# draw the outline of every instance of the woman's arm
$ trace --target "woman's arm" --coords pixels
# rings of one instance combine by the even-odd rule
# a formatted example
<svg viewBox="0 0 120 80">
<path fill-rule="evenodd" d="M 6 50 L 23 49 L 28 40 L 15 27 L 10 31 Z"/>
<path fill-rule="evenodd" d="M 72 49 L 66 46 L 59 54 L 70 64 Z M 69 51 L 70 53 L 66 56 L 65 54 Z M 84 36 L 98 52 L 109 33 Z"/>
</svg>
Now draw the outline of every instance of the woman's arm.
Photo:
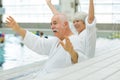
<svg viewBox="0 0 120 80">
<path fill-rule="evenodd" d="M 53 14 L 59 14 L 59 13 L 51 2 L 51 0 L 46 0 L 47 4 L 51 10 Z"/>
<path fill-rule="evenodd" d="M 88 22 L 89 24 L 93 22 L 94 18 L 94 5 L 93 0 L 90 0 L 89 7 L 89 11 L 88 18 Z"/>
</svg>

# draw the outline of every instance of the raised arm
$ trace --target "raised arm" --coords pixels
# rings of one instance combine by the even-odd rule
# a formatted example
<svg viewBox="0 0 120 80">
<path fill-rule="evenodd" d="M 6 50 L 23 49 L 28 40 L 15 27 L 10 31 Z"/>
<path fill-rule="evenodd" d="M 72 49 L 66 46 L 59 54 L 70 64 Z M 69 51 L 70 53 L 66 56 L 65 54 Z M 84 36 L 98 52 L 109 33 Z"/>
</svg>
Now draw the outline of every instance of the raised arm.
<svg viewBox="0 0 120 80">
<path fill-rule="evenodd" d="M 47 4 L 51 10 L 53 14 L 59 14 L 59 13 L 51 2 L 51 0 L 46 0 Z"/>
<path fill-rule="evenodd" d="M 7 16 L 6 22 L 8 23 L 5 25 L 11 28 L 16 32 L 22 36 L 24 39 L 26 32 L 26 30 L 25 30 L 18 25 L 14 19 L 10 16 L 8 18 Z"/>
<path fill-rule="evenodd" d="M 88 23 L 92 23 L 92 22 L 94 19 L 94 4 L 93 0 L 88 0 L 90 1 L 89 4 L 89 8 L 88 19 Z"/>
</svg>

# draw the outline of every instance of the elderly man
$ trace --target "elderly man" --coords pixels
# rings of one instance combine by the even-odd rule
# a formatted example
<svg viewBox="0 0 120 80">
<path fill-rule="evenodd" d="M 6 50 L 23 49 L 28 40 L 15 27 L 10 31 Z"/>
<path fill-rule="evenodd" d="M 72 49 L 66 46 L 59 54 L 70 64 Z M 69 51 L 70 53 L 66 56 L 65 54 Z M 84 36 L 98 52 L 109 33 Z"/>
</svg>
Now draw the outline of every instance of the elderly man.
<svg viewBox="0 0 120 80">
<path fill-rule="evenodd" d="M 81 52 L 79 47 L 82 46 L 79 43 L 79 38 L 77 36 L 73 35 L 73 34 L 69 27 L 68 21 L 65 15 L 61 14 L 57 14 L 53 16 L 51 20 L 51 28 L 53 32 L 55 37 L 51 39 L 40 38 L 37 36 L 28 31 L 25 30 L 19 26 L 16 22 L 11 16 L 7 17 L 6 23 L 7 21 L 7 26 L 11 28 L 18 33 L 23 37 L 23 41 L 26 46 L 34 51 L 39 54 L 48 55 L 49 57 L 40 74 L 38 75 L 40 76 L 44 74 L 42 73 L 47 73 L 55 71 L 72 65 L 80 61 L 82 61 L 86 59 L 86 56 L 83 54 Z"/>
<path fill-rule="evenodd" d="M 73 24 L 75 28 L 78 33 L 78 35 L 80 39 L 80 45 L 82 45 L 81 50 L 81 52 L 87 56 L 89 58 L 90 58 L 94 57 L 95 53 L 96 38 L 96 26 L 95 28 L 96 24 L 96 20 L 94 16 L 94 7 L 93 0 L 88 0 L 90 1 L 89 6 L 89 12 L 87 17 L 87 14 L 84 12 L 76 12 L 73 17 L 72 20 L 73 20 Z M 52 4 L 51 1 L 52 0 L 46 0 L 47 3 L 51 10 L 53 14 L 59 14 L 59 13 Z"/>
</svg>

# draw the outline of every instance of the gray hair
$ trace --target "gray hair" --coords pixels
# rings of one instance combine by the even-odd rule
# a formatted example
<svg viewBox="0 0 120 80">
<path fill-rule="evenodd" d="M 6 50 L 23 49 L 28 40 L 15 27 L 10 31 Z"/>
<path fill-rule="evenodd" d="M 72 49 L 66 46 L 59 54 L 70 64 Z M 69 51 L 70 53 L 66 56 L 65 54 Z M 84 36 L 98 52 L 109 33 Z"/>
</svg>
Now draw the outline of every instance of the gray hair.
<svg viewBox="0 0 120 80">
<path fill-rule="evenodd" d="M 72 21 L 77 20 L 83 20 L 81 21 L 85 22 L 85 18 L 87 17 L 87 13 L 83 12 L 76 12 L 73 17 L 72 20 Z"/>
<path fill-rule="evenodd" d="M 62 13 L 58 13 L 60 14 L 56 14 L 53 16 L 59 16 L 59 18 L 62 22 L 67 21 L 68 23 L 68 19 L 66 15 Z"/>
</svg>

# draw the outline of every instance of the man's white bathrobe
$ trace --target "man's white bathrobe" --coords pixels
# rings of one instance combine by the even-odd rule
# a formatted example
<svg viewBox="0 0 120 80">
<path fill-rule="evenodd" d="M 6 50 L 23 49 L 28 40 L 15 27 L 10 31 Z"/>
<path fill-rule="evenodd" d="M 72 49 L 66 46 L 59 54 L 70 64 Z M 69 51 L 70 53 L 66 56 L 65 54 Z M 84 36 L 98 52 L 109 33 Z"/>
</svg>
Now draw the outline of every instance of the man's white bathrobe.
<svg viewBox="0 0 120 80">
<path fill-rule="evenodd" d="M 49 73 L 63 68 L 73 65 L 73 63 L 72 63 L 70 54 L 65 50 L 64 49 L 59 43 L 59 39 L 57 37 L 49 38 L 51 39 L 41 38 L 35 35 L 30 32 L 27 31 L 25 36 L 23 40 L 24 44 L 29 48 L 37 53 L 41 55 L 48 55 L 49 57 L 43 68 L 43 73 Z M 72 44 L 74 49 L 78 54 L 78 62 L 80 62 L 87 59 L 87 57 L 80 51 L 83 45 L 80 45 L 79 41 L 79 37 L 77 35 L 73 35 L 69 37 L 70 40 Z M 66 41 L 64 40 L 63 40 L 64 42 Z"/>
</svg>

